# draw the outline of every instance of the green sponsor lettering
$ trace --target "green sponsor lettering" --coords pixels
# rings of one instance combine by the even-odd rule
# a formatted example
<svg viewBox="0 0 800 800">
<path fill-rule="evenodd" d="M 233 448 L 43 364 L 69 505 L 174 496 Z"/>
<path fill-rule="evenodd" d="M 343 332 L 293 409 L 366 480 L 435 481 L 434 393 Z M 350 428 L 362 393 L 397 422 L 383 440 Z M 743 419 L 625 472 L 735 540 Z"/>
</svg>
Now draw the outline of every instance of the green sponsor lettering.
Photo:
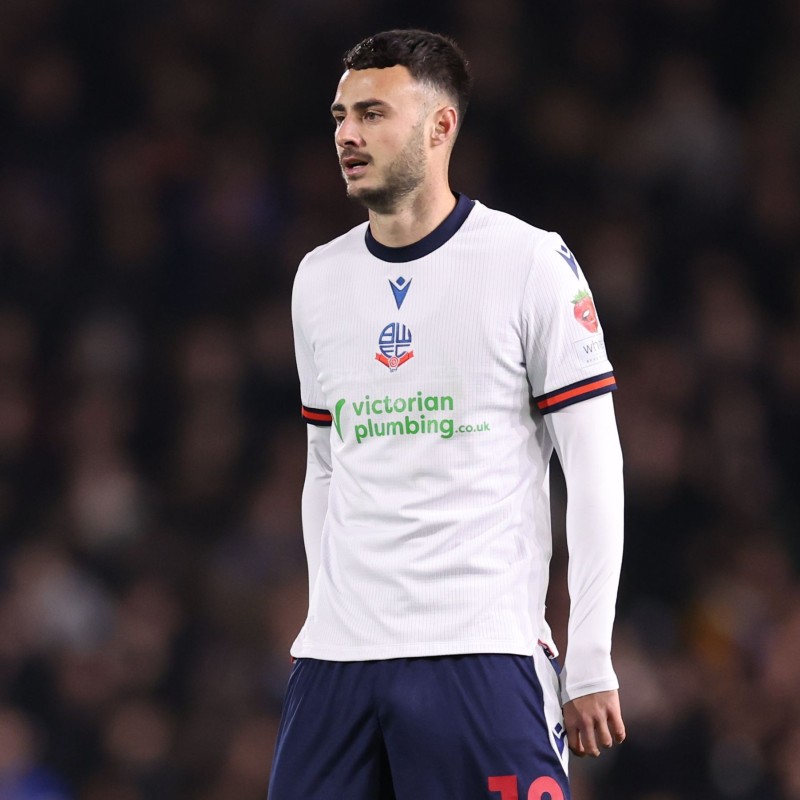
<svg viewBox="0 0 800 800">
<path fill-rule="evenodd" d="M 334 410 L 333 419 L 335 427 L 341 441 L 343 441 L 343 437 L 341 429 L 340 421 L 341 413 L 342 409 L 346 402 L 346 399 L 342 398 L 336 404 Z"/>
</svg>

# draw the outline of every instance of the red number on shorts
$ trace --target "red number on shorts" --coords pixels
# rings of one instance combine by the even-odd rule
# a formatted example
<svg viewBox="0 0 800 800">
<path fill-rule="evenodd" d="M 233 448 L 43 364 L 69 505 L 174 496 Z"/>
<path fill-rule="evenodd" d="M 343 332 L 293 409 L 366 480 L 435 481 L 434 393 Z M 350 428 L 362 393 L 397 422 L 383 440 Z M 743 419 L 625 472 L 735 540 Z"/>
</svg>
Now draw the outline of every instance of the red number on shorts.
<svg viewBox="0 0 800 800">
<path fill-rule="evenodd" d="M 488 788 L 490 792 L 500 792 L 501 796 L 501 800 L 518 800 L 518 796 L 517 779 L 515 775 L 508 775 L 504 776 L 496 776 L 488 778 Z"/>
<path fill-rule="evenodd" d="M 533 781 L 528 789 L 527 800 L 545 800 L 546 795 L 551 800 L 564 800 L 564 794 L 559 784 L 552 777 L 542 776 Z M 494 776 L 488 778 L 488 788 L 490 792 L 499 792 L 501 796 L 500 800 L 518 800 L 517 776 L 513 775 L 508 776 Z"/>
<path fill-rule="evenodd" d="M 564 800 L 564 794 L 559 784 L 551 777 L 542 776 L 538 778 L 530 785 L 527 796 L 527 800 L 543 800 L 545 794 L 549 795 L 550 800 Z"/>
</svg>

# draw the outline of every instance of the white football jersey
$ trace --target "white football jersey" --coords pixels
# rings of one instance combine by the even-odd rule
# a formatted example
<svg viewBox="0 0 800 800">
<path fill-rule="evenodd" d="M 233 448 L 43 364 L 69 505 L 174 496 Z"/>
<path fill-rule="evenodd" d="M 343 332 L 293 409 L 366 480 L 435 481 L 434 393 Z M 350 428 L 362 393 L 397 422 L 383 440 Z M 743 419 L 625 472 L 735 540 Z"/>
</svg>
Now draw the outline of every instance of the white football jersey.
<svg viewBox="0 0 800 800">
<path fill-rule="evenodd" d="M 298 269 L 293 296 L 293 321 L 304 418 L 311 424 L 330 426 L 332 470 L 327 510 L 307 620 L 292 648 L 293 656 L 345 661 L 484 652 L 531 654 L 539 640 L 553 647 L 544 614 L 551 547 L 548 465 L 554 448 L 543 415 L 617 388 L 590 292 L 579 264 L 560 237 L 461 196 L 452 214 L 426 238 L 408 247 L 388 248 L 373 240 L 367 222 L 308 254 Z"/>
</svg>

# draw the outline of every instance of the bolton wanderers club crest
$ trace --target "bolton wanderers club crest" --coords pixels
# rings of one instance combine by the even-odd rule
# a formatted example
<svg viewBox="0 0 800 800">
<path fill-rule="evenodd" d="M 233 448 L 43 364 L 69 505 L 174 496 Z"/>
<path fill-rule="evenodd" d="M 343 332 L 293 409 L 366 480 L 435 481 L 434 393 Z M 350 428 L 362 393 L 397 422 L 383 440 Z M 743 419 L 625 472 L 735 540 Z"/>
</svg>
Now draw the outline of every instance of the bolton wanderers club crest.
<svg viewBox="0 0 800 800">
<path fill-rule="evenodd" d="M 383 328 L 380 334 L 378 343 L 380 352 L 375 354 L 375 359 L 386 366 L 392 373 L 414 356 L 413 351 L 409 349 L 412 342 L 412 335 L 410 329 L 402 323 L 390 323 Z"/>
</svg>

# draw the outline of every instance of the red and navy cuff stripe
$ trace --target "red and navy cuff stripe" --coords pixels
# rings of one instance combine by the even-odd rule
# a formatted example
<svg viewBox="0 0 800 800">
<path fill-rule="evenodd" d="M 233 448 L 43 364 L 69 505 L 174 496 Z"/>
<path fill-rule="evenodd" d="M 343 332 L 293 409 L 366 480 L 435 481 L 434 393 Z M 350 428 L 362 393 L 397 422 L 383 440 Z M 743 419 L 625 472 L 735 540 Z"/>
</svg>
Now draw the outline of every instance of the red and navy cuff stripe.
<svg viewBox="0 0 800 800">
<path fill-rule="evenodd" d="M 618 389 L 613 372 L 609 372 L 577 382 L 535 398 L 534 402 L 543 415 L 562 409 L 572 404 Z"/>
<path fill-rule="evenodd" d="M 332 426 L 332 415 L 328 410 L 309 407 L 302 405 L 301 408 L 301 412 L 302 416 L 307 423 L 318 426 L 327 427 Z"/>
</svg>

